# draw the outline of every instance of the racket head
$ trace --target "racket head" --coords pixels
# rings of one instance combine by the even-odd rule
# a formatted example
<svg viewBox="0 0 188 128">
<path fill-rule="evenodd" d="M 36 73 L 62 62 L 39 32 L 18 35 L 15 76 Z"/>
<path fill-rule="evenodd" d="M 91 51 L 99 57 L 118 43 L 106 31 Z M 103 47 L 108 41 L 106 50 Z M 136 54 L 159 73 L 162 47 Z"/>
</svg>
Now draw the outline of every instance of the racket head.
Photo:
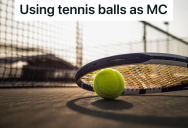
<svg viewBox="0 0 188 128">
<path fill-rule="evenodd" d="M 125 81 L 125 86 L 124 93 L 129 94 L 141 94 L 146 93 L 147 89 L 148 90 L 147 92 L 158 92 L 169 90 L 178 90 L 184 88 L 186 84 L 181 84 L 182 79 L 183 80 L 187 80 L 188 78 L 188 58 L 186 57 L 172 54 L 160 53 L 133 53 L 131 54 L 125 54 L 113 56 L 108 57 L 97 60 L 87 64 L 78 70 L 78 71 L 75 76 L 77 85 L 82 88 L 91 91 L 93 91 L 93 81 L 97 73 L 101 70 L 105 68 L 110 68 L 118 70 L 124 77 Z"/>
</svg>

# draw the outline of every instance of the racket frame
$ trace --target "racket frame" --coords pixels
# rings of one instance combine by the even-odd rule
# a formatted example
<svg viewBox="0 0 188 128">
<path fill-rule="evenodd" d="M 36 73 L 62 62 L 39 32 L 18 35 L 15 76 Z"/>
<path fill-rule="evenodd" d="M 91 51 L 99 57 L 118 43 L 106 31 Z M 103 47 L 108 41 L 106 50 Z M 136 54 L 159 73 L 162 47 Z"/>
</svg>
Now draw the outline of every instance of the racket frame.
<svg viewBox="0 0 188 128">
<path fill-rule="evenodd" d="M 107 57 L 100 59 L 94 61 L 87 64 L 78 70 L 75 76 L 75 79 L 78 86 L 86 90 L 93 91 L 94 91 L 92 86 L 88 84 L 83 83 L 81 80 L 82 77 L 87 74 L 100 69 L 116 66 L 126 65 L 145 64 L 156 64 L 169 65 L 186 67 L 187 69 L 188 65 L 188 57 L 186 57 L 178 55 L 163 53 L 133 53 L 129 54 L 124 54 Z M 185 90 L 188 85 L 188 84 L 186 84 L 178 83 L 177 86 L 169 86 L 171 87 L 162 86 L 158 88 L 140 89 L 129 89 L 125 88 L 123 93 L 121 94 L 123 95 L 134 94 L 138 94 L 153 93 L 164 92 L 180 90 Z"/>
</svg>

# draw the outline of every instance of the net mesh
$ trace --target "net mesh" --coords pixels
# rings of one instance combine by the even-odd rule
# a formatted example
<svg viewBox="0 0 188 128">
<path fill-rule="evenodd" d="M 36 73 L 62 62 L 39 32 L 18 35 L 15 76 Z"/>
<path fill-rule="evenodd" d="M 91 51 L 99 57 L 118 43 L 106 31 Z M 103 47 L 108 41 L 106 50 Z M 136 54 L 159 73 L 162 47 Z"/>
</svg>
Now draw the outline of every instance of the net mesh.
<svg viewBox="0 0 188 128">
<path fill-rule="evenodd" d="M 152 52 L 171 53 L 186 56 L 188 56 L 188 47 L 187 43 L 155 27 L 142 22 L 75 22 L 23 22 L 14 20 L 14 0 L 1 0 L 0 3 L 0 87 L 17 87 L 30 86 L 34 87 L 39 86 L 76 86 L 74 78 L 77 70 L 84 65 L 94 60 L 113 55 L 142 52 Z"/>
</svg>

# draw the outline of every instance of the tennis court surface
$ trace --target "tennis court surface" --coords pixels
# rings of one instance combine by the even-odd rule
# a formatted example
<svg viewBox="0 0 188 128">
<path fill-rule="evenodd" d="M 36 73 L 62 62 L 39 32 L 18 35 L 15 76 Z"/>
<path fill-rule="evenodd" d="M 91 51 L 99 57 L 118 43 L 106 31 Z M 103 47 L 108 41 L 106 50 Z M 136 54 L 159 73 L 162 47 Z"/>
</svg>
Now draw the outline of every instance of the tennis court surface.
<svg viewBox="0 0 188 128">
<path fill-rule="evenodd" d="M 80 88 L 73 88 L 28 88 L 6 89 L 0 89 L 0 127 L 3 128 L 71 128 L 75 127 L 80 128 L 106 128 L 110 127 L 143 128 L 187 128 L 188 126 L 188 90 L 171 92 L 163 93 L 159 93 L 143 95 L 139 95 L 121 96 L 114 100 L 104 100 L 96 95 L 96 93 L 87 91 Z"/>
</svg>

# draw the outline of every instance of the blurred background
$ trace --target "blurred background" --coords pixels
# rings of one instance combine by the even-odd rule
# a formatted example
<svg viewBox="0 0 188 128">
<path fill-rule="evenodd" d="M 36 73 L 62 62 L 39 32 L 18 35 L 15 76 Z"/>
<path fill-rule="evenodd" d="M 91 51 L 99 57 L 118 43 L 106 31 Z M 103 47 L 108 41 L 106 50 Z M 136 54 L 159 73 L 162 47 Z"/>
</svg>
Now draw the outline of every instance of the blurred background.
<svg viewBox="0 0 188 128">
<path fill-rule="evenodd" d="M 186 56 L 188 56 L 188 19 L 187 15 L 188 11 L 188 0 L 174 0 L 174 21 L 166 22 L 152 22 L 136 21 L 127 22 L 123 21 L 115 22 L 86 22 L 82 21 L 68 22 L 26 22 L 14 21 L 14 0 L 1 0 L 0 3 L 0 75 L 0 88 L 7 87 L 72 87 L 76 86 L 74 77 L 78 69 L 84 65 L 99 58 L 120 54 L 143 52 L 151 52 L 168 53 Z"/>
</svg>

